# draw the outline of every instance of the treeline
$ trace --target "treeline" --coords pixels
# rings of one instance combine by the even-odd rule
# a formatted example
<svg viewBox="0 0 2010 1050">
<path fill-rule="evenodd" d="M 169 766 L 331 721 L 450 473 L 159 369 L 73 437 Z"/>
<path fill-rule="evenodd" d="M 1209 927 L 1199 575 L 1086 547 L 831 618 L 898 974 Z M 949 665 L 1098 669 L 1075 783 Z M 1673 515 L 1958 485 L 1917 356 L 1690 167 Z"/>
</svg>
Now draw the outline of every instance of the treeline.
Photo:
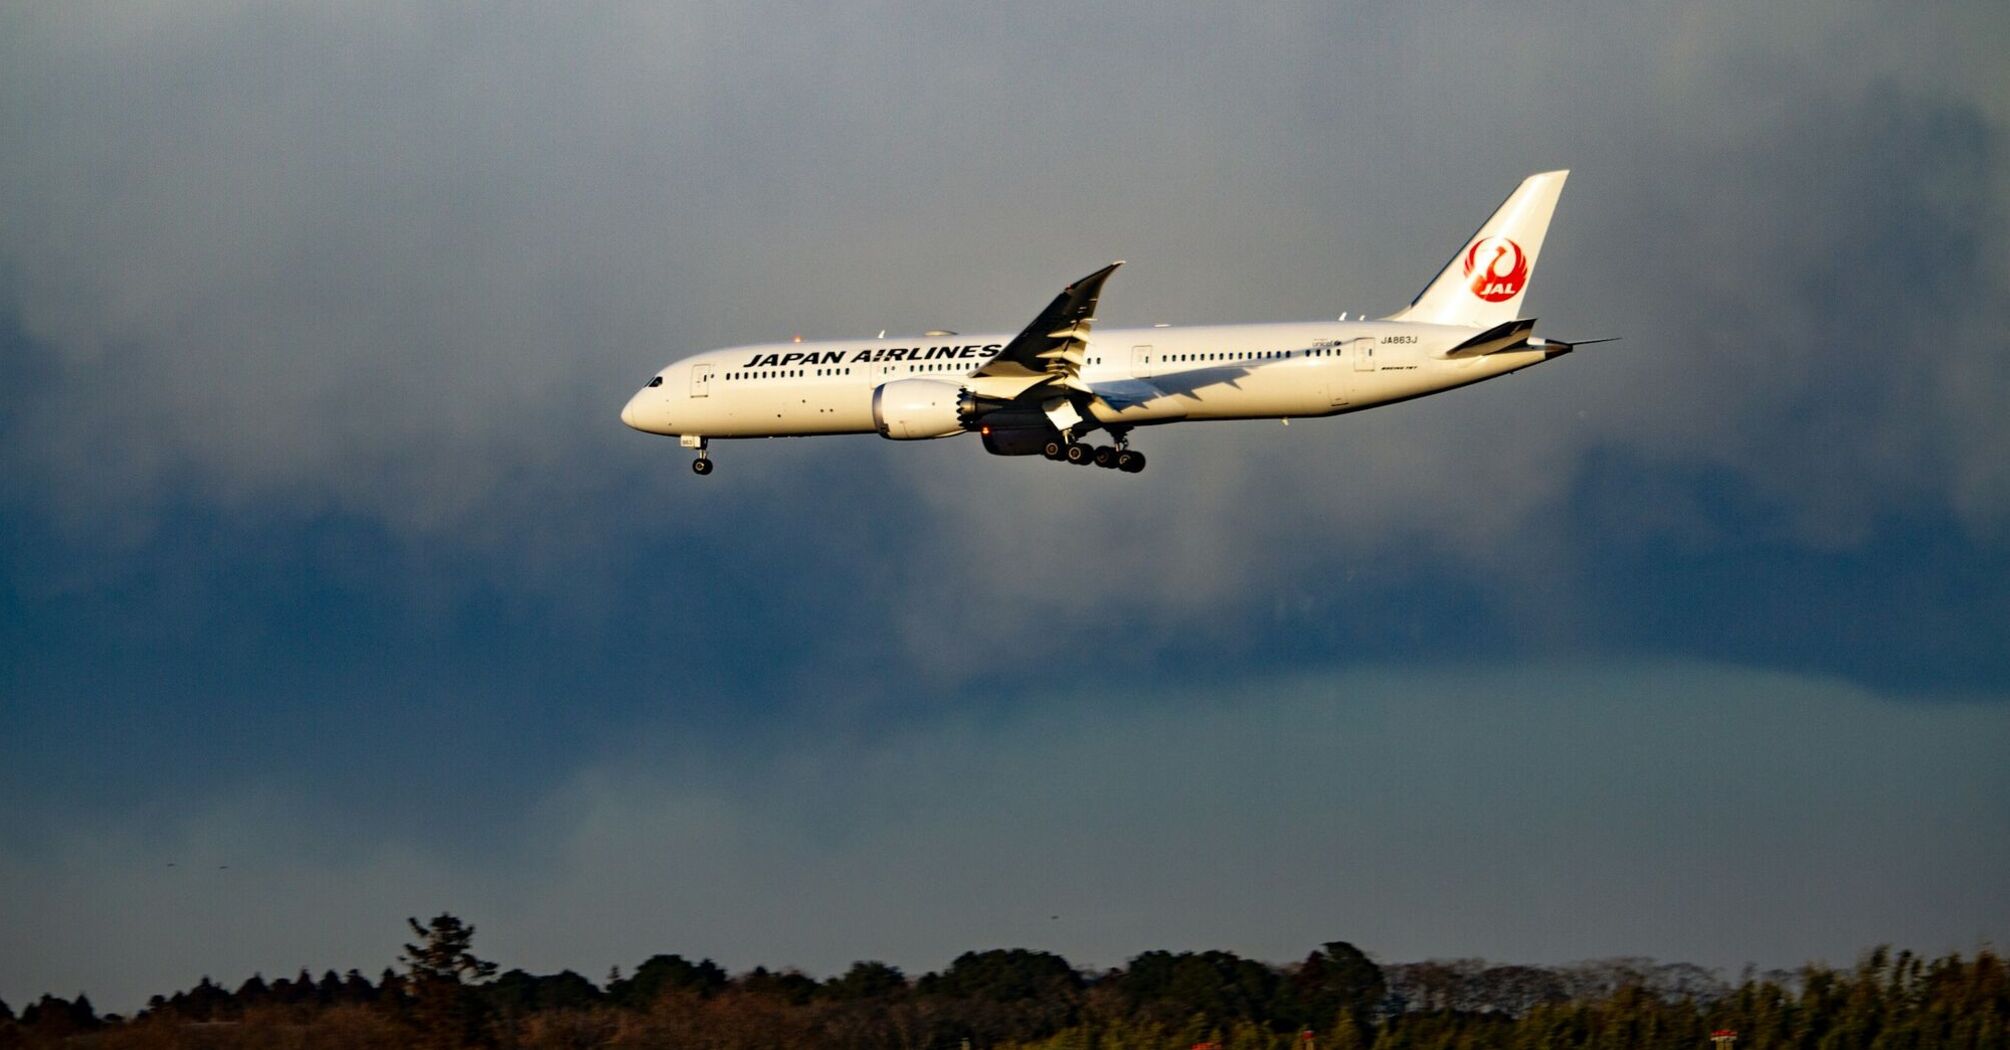
<svg viewBox="0 0 2010 1050">
<path fill-rule="evenodd" d="M 660 954 L 599 984 L 570 970 L 544 976 L 497 968 L 472 953 L 473 929 L 444 914 L 421 926 L 398 962 L 373 980 L 356 971 L 245 981 L 232 990 L 205 978 L 186 990 L 154 997 L 136 1017 L 99 1016 L 88 1000 L 45 996 L 16 1013 L 0 1002 L 0 1049 L 57 1046 L 120 1048 L 392 1048 L 748 1048 L 1100 1050 L 1217 1047 L 1221 1050 L 1622 1050 L 1708 1047 L 1713 1030 L 1737 1030 L 1737 1050 L 2002 1050 L 2010 1047 L 2010 974 L 1993 951 L 1931 959 L 1877 948 L 1848 970 L 1814 966 L 1725 980 L 1698 967 L 1622 959 L 1560 967 L 1491 965 L 1475 960 L 1379 966 L 1347 942 L 1330 942 L 1293 965 L 1274 966 L 1225 952 L 1147 952 L 1108 972 L 1083 972 L 1052 953 L 1016 949 L 964 953 L 943 970 L 912 979 L 884 962 L 861 962 L 829 979 L 759 968 L 733 976 L 712 961 Z"/>
</svg>

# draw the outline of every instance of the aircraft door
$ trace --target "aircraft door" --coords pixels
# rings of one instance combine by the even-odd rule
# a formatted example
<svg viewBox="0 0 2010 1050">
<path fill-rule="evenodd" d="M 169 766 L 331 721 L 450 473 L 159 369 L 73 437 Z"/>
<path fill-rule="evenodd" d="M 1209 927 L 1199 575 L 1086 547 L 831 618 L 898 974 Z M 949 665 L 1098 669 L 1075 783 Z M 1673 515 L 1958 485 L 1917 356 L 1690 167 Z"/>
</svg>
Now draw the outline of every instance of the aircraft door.
<svg viewBox="0 0 2010 1050">
<path fill-rule="evenodd" d="M 707 397 L 710 391 L 716 366 L 710 363 L 700 363 L 693 366 L 691 378 L 690 396 L 694 398 Z"/>
<path fill-rule="evenodd" d="M 1327 371 L 1329 407 L 1337 408 L 1346 406 L 1357 400 L 1362 381 L 1362 373 L 1372 372 L 1376 366 L 1374 355 L 1375 341 L 1369 337 L 1358 337 L 1336 345 L 1333 350 L 1345 362 Z"/>
<path fill-rule="evenodd" d="M 1155 373 L 1154 359 L 1156 355 L 1154 347 L 1150 345 L 1139 345 L 1132 348 L 1132 377 L 1142 379 L 1151 378 Z"/>
</svg>

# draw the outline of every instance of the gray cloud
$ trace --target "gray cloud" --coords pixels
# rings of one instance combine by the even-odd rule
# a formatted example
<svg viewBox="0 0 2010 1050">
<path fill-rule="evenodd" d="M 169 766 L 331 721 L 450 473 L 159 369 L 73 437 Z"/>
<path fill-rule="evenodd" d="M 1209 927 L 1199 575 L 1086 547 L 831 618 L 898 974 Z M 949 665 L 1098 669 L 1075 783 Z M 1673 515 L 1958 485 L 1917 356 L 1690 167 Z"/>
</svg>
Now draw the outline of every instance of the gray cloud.
<svg viewBox="0 0 2010 1050">
<path fill-rule="evenodd" d="M 2004 737 L 1993 708 L 1890 706 L 1839 684 L 1673 666 L 1644 742 L 1609 712 L 1636 683 L 1561 674 L 1590 716 L 1509 675 L 1523 723 L 1462 737 L 1472 707 L 1399 703 L 1412 687 L 1467 698 L 1494 688 L 1463 677 L 1265 683 L 1294 733 L 1238 700 L 1192 695 L 1165 713 L 1082 695 L 1078 712 L 981 683 L 1044 657 L 1122 677 L 1153 655 L 1267 645 L 1300 659 L 1307 626 L 1404 633 L 1458 605 L 1427 637 L 1576 645 L 1584 624 L 1657 613 L 1613 605 L 1609 562 L 1645 548 L 1860 553 L 1904 521 L 1953 522 L 1987 552 L 2010 520 L 2010 358 L 2005 358 L 2010 16 L 2000 5 L 1697 4 L 1590 19 L 1574 7 L 1339 9 L 1318 5 L 1168 15 L 1141 5 L 1024 5 L 966 17 L 891 3 L 815 15 L 760 4 L 459 12 L 381 5 L 288 13 L 195 2 L 9 8 L 0 28 L 0 516 L 49 543 L 9 550 L 6 599 L 90 642 L 52 657 L 28 628 L 7 637 L 40 724 L 148 735 L 218 688 L 201 715 L 246 714 L 218 752 L 322 725 L 259 695 L 305 683 L 382 699 L 315 713 L 330 726 L 372 703 L 473 721 L 484 702 L 448 649 L 496 680 L 528 677 L 490 731 L 535 724 L 630 648 L 650 650 L 603 733 L 623 738 L 637 711 L 698 696 L 784 647 L 703 663 L 693 615 L 730 641 L 801 629 L 814 657 L 763 678 L 760 701 L 841 738 L 751 762 L 758 784 L 703 765 L 689 736 L 595 766 L 552 795 L 499 875 L 439 848 L 283 831 L 339 807 L 155 798 L 184 817 L 9 855 L 0 873 L 29 923 L 7 922 L 0 995 L 105 988 L 110 1002 L 197 975 L 387 962 L 402 914 L 463 907 L 509 959 L 590 967 L 665 947 L 820 968 L 872 953 L 924 967 L 981 939 L 1039 942 L 1091 962 L 1174 941 L 1285 955 L 1337 931 L 1401 957 L 1440 953 L 1562 957 L 1616 951 L 1782 963 L 1888 938 L 1931 948 L 2003 929 L 1975 888 L 2001 872 L 2002 785 L 1978 773 L 1945 810 L 1912 789 Z M 721 476 L 695 485 L 673 447 L 620 429 L 612 414 L 634 384 L 671 356 L 752 339 L 1018 326 L 1063 282 L 1114 256 L 1132 260 L 1105 300 L 1104 323 L 1237 321 L 1385 311 L 1405 301 L 1516 178 L 1555 165 L 1575 168 L 1532 298 L 1550 333 L 1627 339 L 1502 382 L 1344 420 L 1177 428 L 1138 436 L 1157 464 L 1137 479 L 988 459 L 964 441 L 898 448 L 870 439 L 728 445 Z M 1029 705 L 1004 727 L 935 722 L 876 745 L 842 741 L 862 706 L 884 715 L 981 693 L 985 711 Z M 171 659 L 186 697 L 133 715 L 109 643 Z M 1329 910 L 1209 912 L 1223 882 L 1250 879 Z M 1575 527 L 1588 473 L 1644 473 L 1589 537 Z M 167 855 L 247 857 L 248 881 L 160 881 Z M 89 949 L 129 915 L 169 915 L 113 973 Z M 276 933 L 301 914 L 338 914 L 302 959 Z M 1714 593 L 1664 616 L 1749 618 L 1742 595 Z M 1190 774 L 1221 756 L 1264 772 L 1226 785 Z M 641 924 L 564 903 L 590 897 L 661 917 Z M 1565 757 L 1559 769 L 1489 748 L 1523 740 Z M 664 871 L 699 889 L 687 911 L 661 904 Z M 1364 729 L 1314 700 L 1369 695 Z M 336 641 L 363 639 L 305 658 L 274 630 Z M 331 595 L 353 620 L 300 627 Z M 804 885 L 845 888 L 840 922 Z M 190 557 L 217 539 L 276 548 Z M 495 670 L 497 638 L 534 650 Z"/>
<path fill-rule="evenodd" d="M 379 968 L 395 955 L 400 917 L 448 907 L 482 925 L 482 948 L 506 964 L 597 971 L 663 950 L 710 954 L 733 966 L 793 964 L 828 973 L 857 957 L 882 957 L 919 971 L 976 946 L 1026 945 L 1060 951 L 1080 964 L 1114 964 L 1145 948 L 1219 946 L 1282 961 L 1332 936 L 1353 939 L 1390 960 L 1476 954 L 1541 962 L 1638 952 L 1720 966 L 1847 960 L 1874 941 L 1963 951 L 2010 931 L 2010 915 L 1993 889 L 2010 876 L 2010 783 L 1998 758 L 2010 738 L 2010 703 L 1901 702 L 1829 680 L 1689 663 L 1326 673 L 1150 695 L 1105 689 L 1026 702 L 1005 716 L 934 717 L 868 737 L 838 722 L 723 758 L 668 722 L 636 735 L 545 797 L 508 840 L 472 854 L 428 842 L 333 836 L 283 794 L 255 785 L 156 825 L 115 824 L 0 863 L 6 905 L 0 991 L 12 1001 L 79 984 L 116 1007 L 207 973 L 228 980 L 308 966 Z"/>
<path fill-rule="evenodd" d="M 1614 444 L 1723 465 L 1777 495 L 1805 536 L 1846 543 L 1898 502 L 1943 503 L 1992 533 L 2005 515 L 2002 328 L 2005 103 L 1982 44 L 2003 27 L 1986 9 L 1868 17 L 1823 6 L 1750 12 L 1730 6 L 1595 22 L 1435 8 L 1389 14 L 1282 8 L 1262 16 L 1012 11 L 965 19 L 896 10 L 810 20 L 752 7 L 462 15 L 361 10 L 288 16 L 192 3 L 151 21 L 115 7 L 16 12 L 9 31 L 1 251 L 21 319 L 57 360 L 55 381 L 27 397 L 10 463 L 79 520 L 139 514 L 189 487 L 225 507 L 358 513 L 419 534 L 512 524 L 555 502 L 604 504 L 675 457 L 608 422 L 632 378 L 691 348 L 787 334 L 1016 325 L 1062 280 L 1114 253 L 1137 262 L 1108 298 L 1111 321 L 1254 319 L 1395 306 L 1522 171 L 1558 162 L 1578 167 L 1536 295 L 1565 331 L 1623 332 L 1632 342 L 1458 397 L 1457 408 L 1312 426 L 1294 443 L 1252 426 L 1154 438 L 1186 483 L 1097 501 L 1123 528 L 1177 514 L 1193 529 L 1184 540 L 1130 545 L 1155 560 L 1241 526 L 1233 510 L 1259 500 L 1277 511 L 1268 541 L 1315 521 L 1376 544 L 1412 531 L 1461 557 L 1526 556 L 1530 518 L 1553 509 L 1584 450 Z M 902 458 L 892 484 L 952 519 L 970 474 L 1053 520 L 1079 511 L 1081 489 L 955 448 L 959 469 L 863 441 L 779 453 L 790 476 L 861 456 Z M 1256 556 L 1160 599 L 1244 587 L 1276 566 Z M 1930 67 L 1863 43 L 1895 36 L 1945 51 Z"/>
</svg>

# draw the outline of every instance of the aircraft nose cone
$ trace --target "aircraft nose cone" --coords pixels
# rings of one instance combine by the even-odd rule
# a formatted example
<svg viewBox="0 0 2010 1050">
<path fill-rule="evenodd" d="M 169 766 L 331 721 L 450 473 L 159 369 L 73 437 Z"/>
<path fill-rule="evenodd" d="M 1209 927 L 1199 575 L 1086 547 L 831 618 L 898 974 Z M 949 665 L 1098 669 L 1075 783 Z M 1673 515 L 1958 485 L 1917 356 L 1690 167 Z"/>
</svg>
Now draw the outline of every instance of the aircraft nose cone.
<svg viewBox="0 0 2010 1050">
<path fill-rule="evenodd" d="M 632 429 L 649 434 L 664 434 L 672 432 L 671 405 L 657 390 L 644 389 L 633 396 L 620 412 L 621 421 Z"/>
<path fill-rule="evenodd" d="M 620 414 L 621 421 L 632 429 L 645 430 L 644 421 L 644 414 L 640 407 L 641 395 L 636 395 L 625 404 Z"/>
</svg>

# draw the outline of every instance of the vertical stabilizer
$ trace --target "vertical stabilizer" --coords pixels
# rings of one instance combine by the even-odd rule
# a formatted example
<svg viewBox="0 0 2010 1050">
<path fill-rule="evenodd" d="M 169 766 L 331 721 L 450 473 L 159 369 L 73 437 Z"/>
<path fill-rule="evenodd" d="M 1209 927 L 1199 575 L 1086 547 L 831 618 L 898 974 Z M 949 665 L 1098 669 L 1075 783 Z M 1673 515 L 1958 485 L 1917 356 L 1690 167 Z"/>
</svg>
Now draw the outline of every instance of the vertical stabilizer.
<svg viewBox="0 0 2010 1050">
<path fill-rule="evenodd" d="M 1568 171 L 1560 170 L 1530 175 L 1459 250 L 1443 270 L 1404 310 L 1390 316 L 1389 320 L 1482 327 L 1493 326 L 1518 318 L 1524 297 Z"/>
</svg>

